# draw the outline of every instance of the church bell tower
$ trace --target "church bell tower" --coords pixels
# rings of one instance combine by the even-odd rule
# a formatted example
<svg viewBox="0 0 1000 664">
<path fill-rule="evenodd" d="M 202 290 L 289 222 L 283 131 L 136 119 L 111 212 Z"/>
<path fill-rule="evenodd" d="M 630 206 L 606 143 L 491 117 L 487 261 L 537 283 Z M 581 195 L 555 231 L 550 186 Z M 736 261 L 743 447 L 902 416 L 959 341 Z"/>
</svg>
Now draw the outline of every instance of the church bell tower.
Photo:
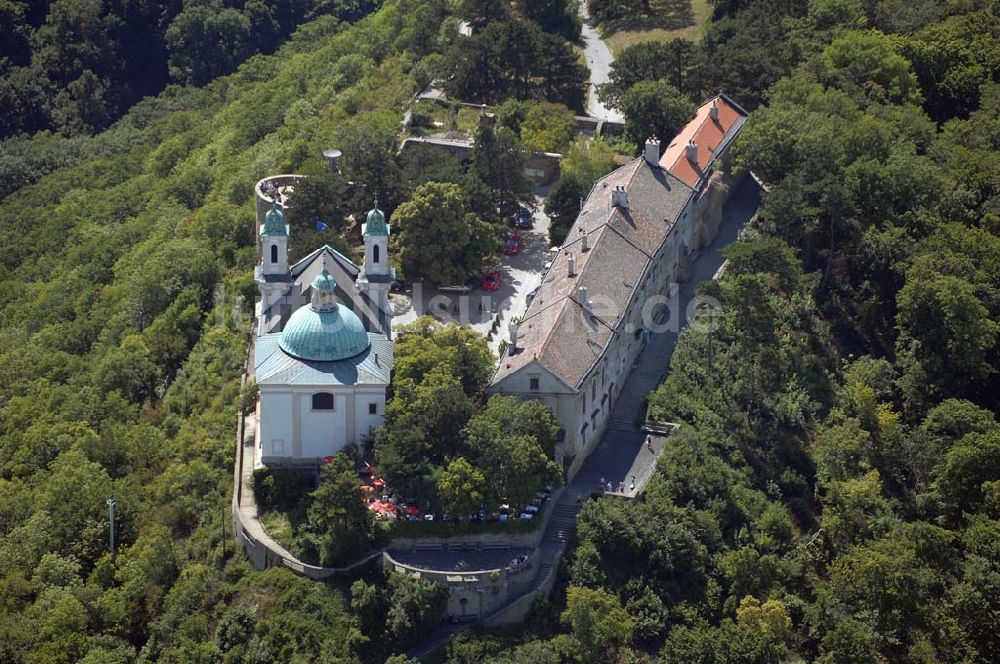
<svg viewBox="0 0 1000 664">
<path fill-rule="evenodd" d="M 268 332 L 266 321 L 271 317 L 262 314 L 271 310 L 290 290 L 290 274 L 288 262 L 288 249 L 289 227 L 285 222 L 283 213 L 276 203 L 272 202 L 272 207 L 266 214 L 260 230 L 261 262 L 256 271 L 255 277 L 261 296 L 260 310 L 258 313 L 260 326 L 258 333 Z"/>
<path fill-rule="evenodd" d="M 391 230 L 383 211 L 379 209 L 377 197 L 373 209 L 368 212 L 362 230 L 365 252 L 364 264 L 357 280 L 358 289 L 368 295 L 370 299 L 387 318 L 392 316 L 388 297 L 391 284 L 395 279 L 395 270 L 389 265 L 388 254 L 388 242 Z"/>
</svg>

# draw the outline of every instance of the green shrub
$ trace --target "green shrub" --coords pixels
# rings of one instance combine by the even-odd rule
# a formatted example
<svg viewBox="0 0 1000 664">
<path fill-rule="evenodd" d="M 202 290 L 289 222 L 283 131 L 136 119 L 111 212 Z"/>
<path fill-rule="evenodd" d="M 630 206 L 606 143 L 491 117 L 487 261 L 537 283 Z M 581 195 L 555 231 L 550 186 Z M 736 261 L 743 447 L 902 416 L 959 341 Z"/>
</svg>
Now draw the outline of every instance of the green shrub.
<svg viewBox="0 0 1000 664">
<path fill-rule="evenodd" d="M 274 469 L 263 467 L 254 471 L 251 477 L 251 484 L 255 500 L 260 511 L 266 511 L 272 509 L 286 510 L 296 508 L 311 490 L 313 484 L 311 475 L 304 471 L 289 469 Z"/>
</svg>

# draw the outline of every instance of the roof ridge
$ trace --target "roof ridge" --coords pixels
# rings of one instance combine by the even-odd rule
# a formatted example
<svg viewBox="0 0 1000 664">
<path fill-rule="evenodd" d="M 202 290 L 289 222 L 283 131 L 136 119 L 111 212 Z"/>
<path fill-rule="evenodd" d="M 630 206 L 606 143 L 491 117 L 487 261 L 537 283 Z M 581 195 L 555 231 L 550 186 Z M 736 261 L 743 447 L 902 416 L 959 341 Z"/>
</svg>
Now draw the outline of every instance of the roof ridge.
<svg viewBox="0 0 1000 664">
<path fill-rule="evenodd" d="M 645 158 L 640 155 L 628 163 L 613 170 L 596 180 L 584 200 L 580 210 L 577 214 L 567 232 L 566 238 L 568 239 L 574 236 L 572 232 L 584 213 L 587 204 L 594 195 L 600 183 L 614 175 L 619 174 L 624 170 L 632 166 Z M 588 235 L 597 231 L 603 226 L 610 225 L 607 218 L 599 223 L 592 229 L 588 231 Z M 638 169 L 635 169 L 629 177 L 628 184 L 630 184 Z M 564 239 L 564 243 L 560 246 L 560 250 L 567 246 Z M 573 244 L 579 240 L 571 240 L 569 244 Z"/>
<path fill-rule="evenodd" d="M 610 222 L 606 224 L 608 228 L 624 240 L 630 245 L 652 260 L 654 256 L 650 254 L 611 224 Z M 584 264 L 584 269 L 587 267 Z"/>
<path fill-rule="evenodd" d="M 289 266 L 289 272 L 292 273 L 301 266 L 305 267 L 312 263 L 320 255 L 328 251 L 335 257 L 339 257 L 355 269 L 360 271 L 361 266 L 358 265 L 349 258 L 328 244 L 324 244 Z"/>
<path fill-rule="evenodd" d="M 585 201 L 587 200 L 596 188 L 599 183 L 608 178 L 631 166 L 636 162 L 644 158 L 641 155 L 634 158 L 629 162 L 611 171 L 597 179 L 591 189 Z"/>
<path fill-rule="evenodd" d="M 631 187 L 632 183 L 639 171 L 639 168 L 637 168 L 632 171 L 626 183 L 626 189 Z M 645 164 L 647 163 L 644 156 L 638 156 L 635 161 L 641 160 Z"/>
<path fill-rule="evenodd" d="M 526 322 L 540 315 L 541 313 L 550 309 L 569 297 L 569 295 L 567 294 L 559 297 L 555 300 L 539 309 L 529 317 L 525 317 L 520 320 L 520 324 Z M 527 314 L 528 310 L 524 313 Z"/>
</svg>

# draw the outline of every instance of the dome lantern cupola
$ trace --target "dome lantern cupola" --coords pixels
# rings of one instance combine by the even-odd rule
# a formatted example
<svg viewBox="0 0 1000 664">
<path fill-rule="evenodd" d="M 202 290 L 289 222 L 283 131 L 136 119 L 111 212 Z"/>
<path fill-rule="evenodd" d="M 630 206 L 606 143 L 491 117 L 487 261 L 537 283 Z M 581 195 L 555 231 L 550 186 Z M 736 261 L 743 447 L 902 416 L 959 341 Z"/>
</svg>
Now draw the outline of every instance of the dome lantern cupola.
<svg viewBox="0 0 1000 664">
<path fill-rule="evenodd" d="M 335 291 L 337 285 L 335 280 L 325 267 L 323 271 L 314 279 L 311 285 L 311 306 L 313 310 L 318 312 L 334 310 L 337 306 Z"/>
</svg>

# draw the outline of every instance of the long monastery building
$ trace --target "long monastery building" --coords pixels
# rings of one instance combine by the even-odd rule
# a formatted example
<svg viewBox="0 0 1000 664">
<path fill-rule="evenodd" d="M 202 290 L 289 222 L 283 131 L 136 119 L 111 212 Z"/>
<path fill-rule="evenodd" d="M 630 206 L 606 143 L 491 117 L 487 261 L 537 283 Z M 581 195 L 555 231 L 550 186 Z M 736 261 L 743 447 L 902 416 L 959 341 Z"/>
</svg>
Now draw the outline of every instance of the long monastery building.
<svg viewBox="0 0 1000 664">
<path fill-rule="evenodd" d="M 684 127 L 662 153 L 660 143 L 649 141 L 643 155 L 597 181 L 521 320 L 510 327 L 511 341 L 501 359 L 488 391 L 537 400 L 550 407 L 562 425 L 557 453 L 569 478 L 574 475 L 603 432 L 620 391 L 650 332 L 648 328 L 684 312 L 671 312 L 668 305 L 678 282 L 688 280 L 693 255 L 713 240 L 720 224 L 723 205 L 739 183 L 732 172 L 729 148 L 745 123 L 747 112 L 722 94 L 701 105 L 694 119 Z"/>
</svg>

